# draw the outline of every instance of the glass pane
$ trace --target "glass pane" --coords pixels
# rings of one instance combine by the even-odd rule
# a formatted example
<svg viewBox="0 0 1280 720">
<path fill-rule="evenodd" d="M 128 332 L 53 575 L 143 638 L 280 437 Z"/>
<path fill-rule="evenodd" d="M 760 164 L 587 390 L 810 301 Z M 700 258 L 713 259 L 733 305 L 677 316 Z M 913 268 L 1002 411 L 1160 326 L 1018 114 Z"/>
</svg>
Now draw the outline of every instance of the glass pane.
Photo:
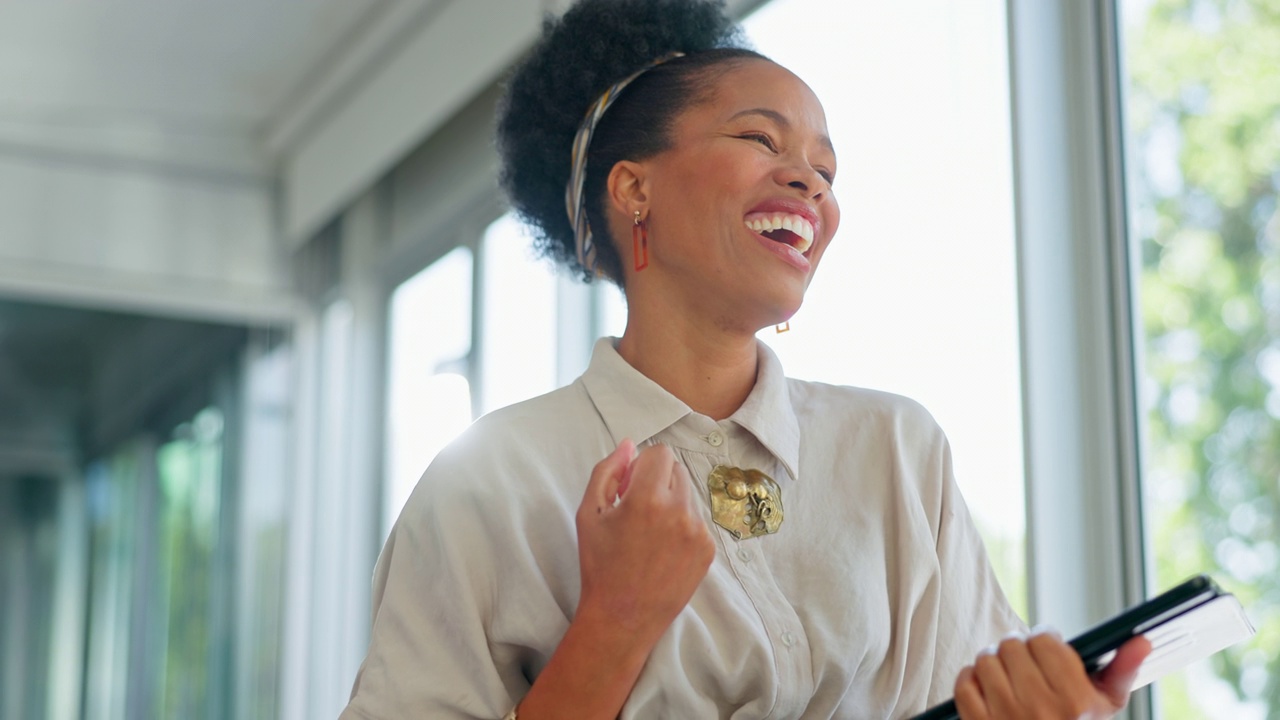
<svg viewBox="0 0 1280 720">
<path fill-rule="evenodd" d="M 472 252 L 460 246 L 396 288 L 391 299 L 389 317 L 388 411 L 384 519 L 384 532 L 388 532 L 423 471 L 439 451 L 472 422 L 472 399 L 468 374 L 472 327 Z"/>
<path fill-rule="evenodd" d="M 766 329 L 760 336 L 775 349 L 791 376 L 894 391 L 920 401 L 932 412 L 950 436 L 959 481 L 1001 581 L 1015 608 L 1025 616 L 1025 539 L 1019 346 L 1004 1 L 914 0 L 906 3 L 836 0 L 773 0 L 744 23 L 757 48 L 806 80 L 823 103 L 841 167 L 835 191 L 842 207 L 842 223 L 801 309 L 784 335 Z"/>
<path fill-rule="evenodd" d="M 556 276 L 550 264 L 533 256 L 532 239 L 514 216 L 507 214 L 495 221 L 486 229 L 483 239 L 483 317 L 480 329 L 483 335 L 483 350 L 481 358 L 481 413 L 487 412 L 553 390 L 556 386 L 557 321 L 556 316 Z"/>
<path fill-rule="evenodd" d="M 597 317 L 598 321 L 597 334 L 617 337 L 621 337 L 626 327 L 627 309 L 625 299 L 622 293 L 617 287 L 606 281 L 599 281 L 594 288 L 595 300 L 598 308 Z"/>
<path fill-rule="evenodd" d="M 153 588 L 153 603 L 148 606 L 149 639 L 159 654 L 152 707 L 156 717 L 214 718 L 225 689 L 215 685 L 225 638 L 216 637 L 219 615 L 225 612 L 225 588 L 217 587 L 220 577 L 222 506 L 222 452 L 223 418 L 220 409 L 209 407 L 175 429 L 172 439 L 157 450 L 156 459 L 158 490 L 158 561 Z"/>
<path fill-rule="evenodd" d="M 59 680 L 54 673 L 56 607 L 60 599 L 56 583 L 60 562 L 66 562 L 66 548 L 59 546 L 59 504 L 66 502 L 60 495 L 62 485 L 57 479 L 45 476 L 0 474 L 0 717 L 42 718 L 55 716 L 54 696 Z"/>
<path fill-rule="evenodd" d="M 240 465 L 237 543 L 237 634 L 232 718 L 273 718 L 279 716 L 280 677 L 286 544 L 286 521 L 289 507 L 288 484 L 291 443 L 291 388 L 294 381 L 293 355 L 286 344 L 267 351 L 250 353 L 246 367 Z"/>
<path fill-rule="evenodd" d="M 1276 201 L 1280 178 L 1280 8 L 1266 0 L 1126 0 L 1121 2 L 1130 232 L 1141 260 L 1137 287 L 1144 355 L 1142 401 L 1146 424 L 1145 493 L 1148 541 L 1155 587 L 1167 587 L 1194 573 L 1207 572 L 1240 597 L 1259 631 L 1257 637 L 1157 684 L 1160 713 L 1167 718 L 1271 718 L 1280 716 L 1280 536 L 1280 237 Z"/>
<path fill-rule="evenodd" d="M 87 720 L 122 720 L 126 715 L 130 660 L 136 562 L 146 546 L 146 539 L 138 536 L 143 519 L 142 484 L 148 446 L 137 441 L 124 446 L 107 459 L 91 463 L 85 472 L 90 528 L 89 603 L 84 715 Z"/>
</svg>

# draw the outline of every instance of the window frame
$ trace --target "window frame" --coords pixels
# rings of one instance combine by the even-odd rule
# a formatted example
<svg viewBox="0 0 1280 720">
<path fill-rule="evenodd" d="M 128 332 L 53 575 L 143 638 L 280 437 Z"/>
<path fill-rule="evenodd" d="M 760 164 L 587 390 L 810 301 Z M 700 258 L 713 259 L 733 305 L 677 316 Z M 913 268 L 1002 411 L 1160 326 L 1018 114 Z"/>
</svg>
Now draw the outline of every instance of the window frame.
<svg viewBox="0 0 1280 720">
<path fill-rule="evenodd" d="M 1148 591 L 1141 499 L 1141 417 L 1137 400 L 1137 328 L 1132 292 L 1136 263 L 1127 233 L 1118 14 L 1115 0 L 1008 0 L 1013 141 L 1027 466 L 1029 589 L 1032 621 L 1050 621 L 1070 634 L 1143 599 Z M 1130 717 L 1151 717 L 1150 690 L 1142 690 L 1130 702 Z"/>
</svg>

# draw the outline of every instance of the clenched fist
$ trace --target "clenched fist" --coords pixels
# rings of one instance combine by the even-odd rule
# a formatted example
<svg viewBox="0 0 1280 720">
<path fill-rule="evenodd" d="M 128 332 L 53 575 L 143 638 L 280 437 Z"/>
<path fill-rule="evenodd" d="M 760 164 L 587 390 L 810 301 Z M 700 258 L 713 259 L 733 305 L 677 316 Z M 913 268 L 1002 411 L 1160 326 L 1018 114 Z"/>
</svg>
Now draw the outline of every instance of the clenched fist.
<svg viewBox="0 0 1280 720">
<path fill-rule="evenodd" d="M 707 572 L 715 553 L 715 542 L 700 509 L 701 493 L 696 491 L 687 472 L 668 447 L 657 445 L 645 448 L 637 455 L 634 443 L 625 439 L 612 454 L 595 466 L 577 515 L 582 592 L 578 611 L 603 612 L 627 632 L 654 643 L 687 604 Z"/>
</svg>

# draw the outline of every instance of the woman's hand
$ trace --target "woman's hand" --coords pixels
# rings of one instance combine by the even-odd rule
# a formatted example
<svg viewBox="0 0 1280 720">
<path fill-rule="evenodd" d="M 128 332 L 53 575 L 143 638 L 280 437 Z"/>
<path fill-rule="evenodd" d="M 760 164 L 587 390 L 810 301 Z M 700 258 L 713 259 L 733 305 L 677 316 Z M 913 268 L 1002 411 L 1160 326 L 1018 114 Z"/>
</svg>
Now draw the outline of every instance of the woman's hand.
<svg viewBox="0 0 1280 720">
<path fill-rule="evenodd" d="M 612 719 L 621 711 L 655 644 L 694 594 L 716 555 L 716 544 L 701 513 L 688 473 L 665 446 L 648 447 L 633 459 L 636 443 L 625 441 L 594 468 L 577 514 L 577 553 L 582 575 L 582 592 L 573 621 L 538 679 L 520 704 L 520 720 L 542 720 L 551 717 L 574 717 L 581 720 Z"/>
<path fill-rule="evenodd" d="M 648 447 L 632 460 L 637 448 L 629 439 L 595 467 L 576 517 L 582 589 L 577 611 L 556 651 L 517 709 L 522 720 L 571 717 L 581 720 L 617 718 L 655 644 L 688 602 L 705 575 L 715 555 L 715 543 L 703 519 L 688 474 L 665 446 Z"/>
<path fill-rule="evenodd" d="M 1150 643 L 1143 637 L 1134 638 L 1121 647 L 1110 664 L 1094 678 L 1089 677 L 1078 654 L 1054 633 L 1035 633 L 1030 638 L 1012 637 L 1001 641 L 996 652 L 981 654 L 973 664 L 960 672 L 955 689 L 956 705 L 962 720 L 984 720 L 1030 718 L 1094 719 L 1111 717 L 1124 707 L 1139 667 L 1151 650 Z"/>
<path fill-rule="evenodd" d="M 616 450 L 595 467 L 577 515 L 582 590 L 579 613 L 602 613 L 630 637 L 655 642 L 691 599 L 714 558 L 715 544 L 698 505 L 688 473 L 667 447 L 658 445 L 645 448 L 633 459 L 635 444 L 625 439 Z"/>
</svg>

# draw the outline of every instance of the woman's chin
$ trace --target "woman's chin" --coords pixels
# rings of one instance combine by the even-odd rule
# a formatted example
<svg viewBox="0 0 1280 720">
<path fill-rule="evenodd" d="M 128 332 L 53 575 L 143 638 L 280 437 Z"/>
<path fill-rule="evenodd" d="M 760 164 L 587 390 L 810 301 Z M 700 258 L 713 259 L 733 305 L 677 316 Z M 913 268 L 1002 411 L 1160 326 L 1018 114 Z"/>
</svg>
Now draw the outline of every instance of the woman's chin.
<svg viewBox="0 0 1280 720">
<path fill-rule="evenodd" d="M 797 292 L 795 292 L 782 303 L 779 323 L 774 323 L 777 324 L 787 322 L 798 312 L 803 305 L 808 284 L 807 281 L 804 287 Z"/>
<path fill-rule="evenodd" d="M 762 313 L 759 319 L 753 324 L 758 325 L 757 331 L 786 325 L 799 310 L 803 301 L 803 295 L 790 302 L 785 302 L 771 307 L 769 312 Z"/>
</svg>

